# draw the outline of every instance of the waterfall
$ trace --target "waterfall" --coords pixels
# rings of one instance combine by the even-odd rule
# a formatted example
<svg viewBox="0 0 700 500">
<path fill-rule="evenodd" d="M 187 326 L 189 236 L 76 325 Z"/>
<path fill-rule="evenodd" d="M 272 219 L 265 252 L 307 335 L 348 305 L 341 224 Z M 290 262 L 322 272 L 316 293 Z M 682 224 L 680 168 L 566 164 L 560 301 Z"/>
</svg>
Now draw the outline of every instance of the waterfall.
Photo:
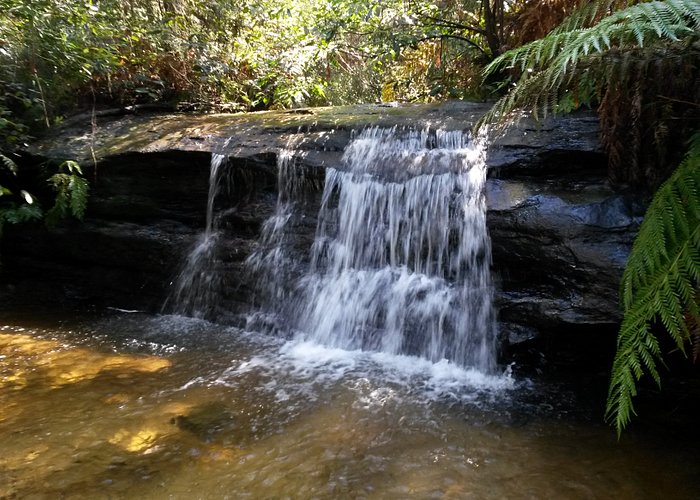
<svg viewBox="0 0 700 500">
<path fill-rule="evenodd" d="M 333 347 L 418 355 L 434 361 L 446 359 L 487 372 L 495 367 L 495 330 L 490 273 L 490 241 L 487 234 L 484 189 L 486 174 L 483 145 L 471 142 L 462 132 L 405 131 L 373 128 L 362 132 L 347 146 L 340 168 L 328 168 L 309 271 L 300 284 L 302 295 L 296 307 L 294 321 L 309 340 Z"/>
<path fill-rule="evenodd" d="M 257 278 L 258 286 L 258 295 L 257 300 L 265 303 L 268 309 L 279 311 L 285 302 L 290 299 L 289 287 L 291 278 L 290 272 L 295 265 L 294 260 L 287 247 L 291 244 L 288 228 L 290 221 L 294 216 L 297 205 L 302 196 L 305 180 L 295 165 L 294 150 L 284 149 L 277 154 L 277 166 L 278 170 L 277 185 L 277 200 L 275 213 L 264 222 L 257 246 L 246 260 L 246 265 Z"/>
<path fill-rule="evenodd" d="M 219 237 L 216 221 L 214 204 L 221 185 L 223 168 L 227 156 L 220 154 L 212 153 L 210 170 L 205 229 L 187 258 L 168 298 L 163 308 L 168 309 L 173 313 L 202 318 L 208 317 L 218 303 L 222 280 L 216 267 L 217 244 Z"/>
<path fill-rule="evenodd" d="M 305 198 L 313 177 L 300 166 L 293 150 L 282 150 L 278 156 L 278 197 L 274 214 L 265 222 L 255 250 L 247 258 L 245 266 L 257 280 L 253 301 L 264 310 L 249 314 L 249 327 L 265 326 L 288 335 L 293 332 L 310 341 L 336 348 L 413 355 L 436 362 L 446 359 L 459 365 L 487 372 L 494 370 L 496 333 L 490 273 L 491 249 L 486 227 L 484 146 L 461 132 L 369 128 L 358 134 L 347 146 L 339 166 L 327 169 L 313 242 L 306 245 L 307 257 L 299 254 L 301 228 L 316 216 L 304 216 Z M 199 317 L 211 317 L 222 297 L 222 273 L 218 271 L 217 242 L 221 238 L 214 209 L 226 156 L 212 154 L 205 230 L 190 254 L 167 302 L 172 312 Z"/>
</svg>

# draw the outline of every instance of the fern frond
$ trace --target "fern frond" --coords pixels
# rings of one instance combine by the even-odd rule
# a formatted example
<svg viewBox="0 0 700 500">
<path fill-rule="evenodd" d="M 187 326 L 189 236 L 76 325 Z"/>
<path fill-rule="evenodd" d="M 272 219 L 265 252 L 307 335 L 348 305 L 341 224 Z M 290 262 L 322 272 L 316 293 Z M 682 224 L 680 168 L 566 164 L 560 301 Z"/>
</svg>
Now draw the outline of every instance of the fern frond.
<svg viewBox="0 0 700 500">
<path fill-rule="evenodd" d="M 19 205 L 15 204 L 1 208 L 0 209 L 0 237 L 2 234 L 5 223 L 13 224 L 17 224 L 41 219 L 43 215 L 42 209 L 36 204 L 28 204 L 24 203 Z"/>
<path fill-rule="evenodd" d="M 475 126 L 477 129 L 487 124 L 503 124 L 514 118 L 517 110 L 531 106 L 536 117 L 540 110 L 537 104 L 541 98 L 540 94 L 546 83 L 548 75 L 541 72 L 520 83 L 519 92 L 510 92 L 496 102 L 480 119 Z"/>
<path fill-rule="evenodd" d="M 690 242 L 692 247 L 688 249 L 688 257 L 697 256 L 697 247 L 692 246 L 691 236 L 698 231 L 697 223 L 700 218 L 700 214 L 697 208 L 700 203 L 700 192 L 697 187 L 700 183 L 700 135 L 696 135 L 685 158 L 674 173 L 658 190 L 648 209 L 624 271 L 621 284 L 621 293 L 623 308 L 628 309 L 633 301 L 635 294 L 648 283 L 652 281 L 655 269 L 659 268 L 663 262 L 668 262 L 672 255 L 678 254 L 683 246 Z M 686 259 L 685 263 L 692 268 L 694 261 Z M 680 197 L 675 193 L 683 193 Z"/>
<path fill-rule="evenodd" d="M 51 176 L 48 180 L 56 193 L 54 205 L 47 211 L 45 220 L 48 226 L 56 225 L 59 221 L 66 218 L 71 215 L 81 221 L 84 216 L 87 205 L 89 186 L 86 180 L 78 174 L 81 172 L 77 162 L 69 161 L 63 163 L 59 168 L 59 172 Z M 63 173 L 64 168 L 70 173 Z"/>
<path fill-rule="evenodd" d="M 646 370 L 659 385 L 660 379 L 656 365 L 661 359 L 658 341 L 650 331 L 650 324 L 658 318 L 678 348 L 684 352 L 686 344 L 692 337 L 687 325 L 689 316 L 696 325 L 698 321 L 698 288 L 700 284 L 700 219 L 698 211 L 700 204 L 700 134 L 696 134 L 684 159 L 673 174 L 657 191 L 649 207 L 633 246 L 621 283 L 621 300 L 624 311 L 624 318 L 618 337 L 618 346 L 613 366 L 607 404 L 606 417 L 613 422 L 619 434 L 629 422 L 633 411 L 632 399 L 636 393 L 635 385 Z"/>
<path fill-rule="evenodd" d="M 86 210 L 87 205 L 89 186 L 85 179 L 77 175 L 72 175 L 68 187 L 70 194 L 70 209 L 72 216 L 82 221 Z"/>
<path fill-rule="evenodd" d="M 649 41 L 667 40 L 675 42 L 690 36 L 696 36 L 700 28 L 700 11 L 697 0 L 661 1 L 636 4 L 613 13 L 591 27 L 585 27 L 586 21 L 598 15 L 599 2 L 594 2 L 598 7 L 583 8 L 587 13 L 574 15 L 571 21 L 566 20 L 548 36 L 504 53 L 489 64 L 482 72 L 485 78 L 509 68 L 518 68 L 521 73 L 520 81 L 510 93 L 495 104 L 500 110 L 498 116 L 502 119 L 518 108 L 530 108 L 534 114 L 547 113 L 550 109 L 531 107 L 533 100 L 528 94 L 533 87 L 524 84 L 541 73 L 546 73 L 545 80 L 548 84 L 540 93 L 546 92 L 550 94 L 544 101 L 551 100 L 555 94 L 561 94 L 565 75 L 571 76 L 583 59 L 590 60 L 592 55 L 605 53 L 616 47 L 645 47 Z M 633 61 L 629 59 L 621 61 L 620 75 L 628 75 Z M 477 126 L 483 125 L 486 121 L 482 119 Z M 624 53 L 629 57 L 629 52 Z"/>
<path fill-rule="evenodd" d="M 556 34 L 560 32 L 572 31 L 587 27 L 594 23 L 598 19 L 606 15 L 617 6 L 615 0 L 600 0 L 596 1 L 588 2 L 583 3 L 580 7 L 575 10 L 552 32 Z"/>
<path fill-rule="evenodd" d="M 507 67 L 540 68 L 550 65 L 555 60 L 566 63 L 577 60 L 578 56 L 572 57 L 574 51 L 588 56 L 592 48 L 599 53 L 609 50 L 612 46 L 632 42 L 641 47 L 649 37 L 677 41 L 682 35 L 691 35 L 700 28 L 700 23 L 696 17 L 685 15 L 674 3 L 681 4 L 687 11 L 694 11 L 700 16 L 696 0 L 676 0 L 672 2 L 662 0 L 646 3 L 637 4 L 617 12 L 603 19 L 594 26 L 585 28 L 576 23 L 566 29 L 555 29 L 550 35 L 506 52 L 495 59 L 484 70 L 484 74 L 488 76 Z M 560 26 L 567 26 L 567 20 Z"/>
<path fill-rule="evenodd" d="M 34 220 L 38 220 L 43 216 L 41 208 L 35 204 L 30 205 L 28 204 L 22 204 L 20 205 L 14 205 L 0 210 L 0 216 L 3 220 L 5 222 L 12 224 L 17 224 Z"/>
<path fill-rule="evenodd" d="M 18 169 L 18 167 L 16 163 L 11 159 L 5 155 L 4 154 L 0 154 L 0 160 L 2 163 L 13 175 L 17 175 Z"/>
<path fill-rule="evenodd" d="M 697 363 L 700 359 L 700 324 L 696 321 L 692 323 L 692 334 L 691 332 L 692 343 L 693 361 Z"/>
<path fill-rule="evenodd" d="M 59 191 L 56 196 L 54 204 L 46 213 L 45 218 L 45 222 L 48 227 L 56 226 L 59 222 L 67 217 L 69 213 L 69 197 L 65 191 Z"/>
<path fill-rule="evenodd" d="M 79 163 L 73 160 L 66 160 L 58 168 L 59 172 L 62 172 L 64 169 L 68 171 L 69 174 L 73 174 L 77 173 L 82 175 L 82 171 Z"/>
<path fill-rule="evenodd" d="M 666 0 L 670 7 L 679 18 L 684 16 L 691 18 L 696 28 L 700 25 L 700 5 L 696 2 L 688 2 L 681 0 Z"/>
</svg>

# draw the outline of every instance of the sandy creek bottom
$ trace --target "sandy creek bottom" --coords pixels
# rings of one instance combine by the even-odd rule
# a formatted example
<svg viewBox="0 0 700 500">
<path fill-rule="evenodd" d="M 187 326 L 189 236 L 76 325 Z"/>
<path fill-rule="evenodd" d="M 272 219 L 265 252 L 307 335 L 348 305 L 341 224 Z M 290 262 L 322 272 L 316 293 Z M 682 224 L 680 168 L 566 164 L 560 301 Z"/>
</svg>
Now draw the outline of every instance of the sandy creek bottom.
<svg viewBox="0 0 700 500">
<path fill-rule="evenodd" d="M 486 377 L 445 364 L 431 365 L 418 359 L 333 350 L 178 317 L 117 313 L 107 316 L 67 320 L 2 319 L 0 330 L 0 498 L 548 498 L 557 499 L 580 498 L 693 498 L 700 485 L 697 447 L 650 434 L 629 433 L 618 443 L 613 431 L 594 417 L 581 416 L 575 395 L 504 375 Z"/>
</svg>

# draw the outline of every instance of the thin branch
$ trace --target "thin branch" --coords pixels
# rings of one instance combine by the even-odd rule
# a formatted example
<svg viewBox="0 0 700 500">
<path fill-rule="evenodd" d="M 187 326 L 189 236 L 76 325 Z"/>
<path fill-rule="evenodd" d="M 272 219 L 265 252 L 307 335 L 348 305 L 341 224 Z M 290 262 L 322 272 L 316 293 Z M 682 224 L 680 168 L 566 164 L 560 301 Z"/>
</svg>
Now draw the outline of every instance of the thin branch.
<svg viewBox="0 0 700 500">
<path fill-rule="evenodd" d="M 658 98 L 677 103 L 682 104 L 689 105 L 691 106 L 700 108 L 700 103 L 683 100 L 669 97 L 662 95 L 657 95 Z"/>
<path fill-rule="evenodd" d="M 469 31 L 483 36 L 486 35 L 486 31 L 474 25 L 467 25 L 452 21 L 428 15 L 423 12 L 423 9 L 416 4 L 415 0 L 413 0 L 411 3 L 416 10 L 418 16 L 424 19 L 434 22 L 437 26 L 446 27 Z"/>
<path fill-rule="evenodd" d="M 431 16 L 424 14 L 419 14 L 422 19 L 426 19 L 432 21 L 435 26 L 458 29 L 460 30 L 469 31 L 483 36 L 487 35 L 485 30 L 472 25 L 467 25 Z"/>
<path fill-rule="evenodd" d="M 440 40 L 449 39 L 454 39 L 462 41 L 475 48 L 483 55 L 488 56 L 488 53 L 480 46 L 472 40 L 466 37 L 458 35 L 448 34 L 443 34 L 439 35 L 433 35 L 424 37 L 415 41 L 418 43 L 433 39 L 442 39 Z"/>
<path fill-rule="evenodd" d="M 35 68 L 34 73 L 35 81 L 39 90 L 44 117 L 45 123 L 47 128 L 50 128 L 51 124 L 50 122 L 49 115 L 47 107 L 46 100 L 40 78 Z"/>
</svg>

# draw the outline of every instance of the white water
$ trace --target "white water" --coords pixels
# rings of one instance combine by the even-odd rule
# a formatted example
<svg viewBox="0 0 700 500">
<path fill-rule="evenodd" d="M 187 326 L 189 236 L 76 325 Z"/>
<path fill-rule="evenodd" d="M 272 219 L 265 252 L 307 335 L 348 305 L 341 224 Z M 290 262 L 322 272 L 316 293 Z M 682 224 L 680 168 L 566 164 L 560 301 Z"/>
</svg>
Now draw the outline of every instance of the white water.
<svg viewBox="0 0 700 500">
<path fill-rule="evenodd" d="M 214 203 L 221 185 L 223 166 L 227 157 L 221 154 L 212 153 L 210 169 L 209 188 L 207 201 L 206 224 L 205 229 L 194 248 L 190 253 L 181 271 L 174 284 L 173 289 L 164 307 L 175 313 L 200 318 L 206 317 L 216 304 L 219 299 L 222 278 L 217 274 L 216 263 L 217 242 L 219 238 L 214 210 Z"/>
<path fill-rule="evenodd" d="M 299 328 L 309 340 L 327 346 L 350 350 L 360 349 L 395 354 L 418 355 L 436 363 L 444 359 L 489 373 L 495 367 L 495 331 L 490 274 L 490 244 L 486 230 L 484 188 L 486 172 L 483 147 L 470 141 L 462 132 L 401 131 L 375 128 L 363 131 L 345 150 L 342 169 L 328 169 L 315 241 L 311 254 L 311 269 L 301 283 L 305 295 L 295 313 Z"/>
<path fill-rule="evenodd" d="M 287 249 L 291 235 L 288 234 L 287 227 L 292 217 L 303 188 L 304 180 L 296 171 L 295 167 L 294 150 L 280 150 L 277 157 L 278 177 L 278 195 L 275 213 L 264 222 L 257 247 L 246 260 L 246 265 L 257 278 L 259 299 L 265 303 L 269 309 L 278 310 L 283 303 L 290 299 L 288 291 L 289 270 L 294 266 L 294 260 Z"/>
<path fill-rule="evenodd" d="M 360 133 L 346 148 L 340 167 L 327 169 L 315 238 L 309 253 L 310 264 L 299 279 L 299 261 L 306 259 L 290 250 L 295 241 L 289 226 L 298 213 L 305 180 L 296 166 L 293 150 L 283 150 L 278 156 L 278 196 L 275 214 L 265 222 L 256 250 L 246 259 L 247 267 L 258 278 L 255 301 L 274 314 L 276 329 L 286 336 L 293 332 L 303 340 L 331 348 L 420 357 L 433 363 L 446 362 L 492 374 L 495 368 L 495 326 L 490 275 L 490 244 L 486 228 L 484 189 L 486 174 L 483 146 L 460 131 L 419 131 L 371 128 Z M 217 231 L 214 204 L 221 180 L 222 155 L 212 155 L 206 228 L 178 279 L 171 297 L 174 313 L 206 318 L 219 301 L 221 277 L 216 272 Z M 259 315 L 251 313 L 249 327 L 255 328 Z"/>
</svg>

